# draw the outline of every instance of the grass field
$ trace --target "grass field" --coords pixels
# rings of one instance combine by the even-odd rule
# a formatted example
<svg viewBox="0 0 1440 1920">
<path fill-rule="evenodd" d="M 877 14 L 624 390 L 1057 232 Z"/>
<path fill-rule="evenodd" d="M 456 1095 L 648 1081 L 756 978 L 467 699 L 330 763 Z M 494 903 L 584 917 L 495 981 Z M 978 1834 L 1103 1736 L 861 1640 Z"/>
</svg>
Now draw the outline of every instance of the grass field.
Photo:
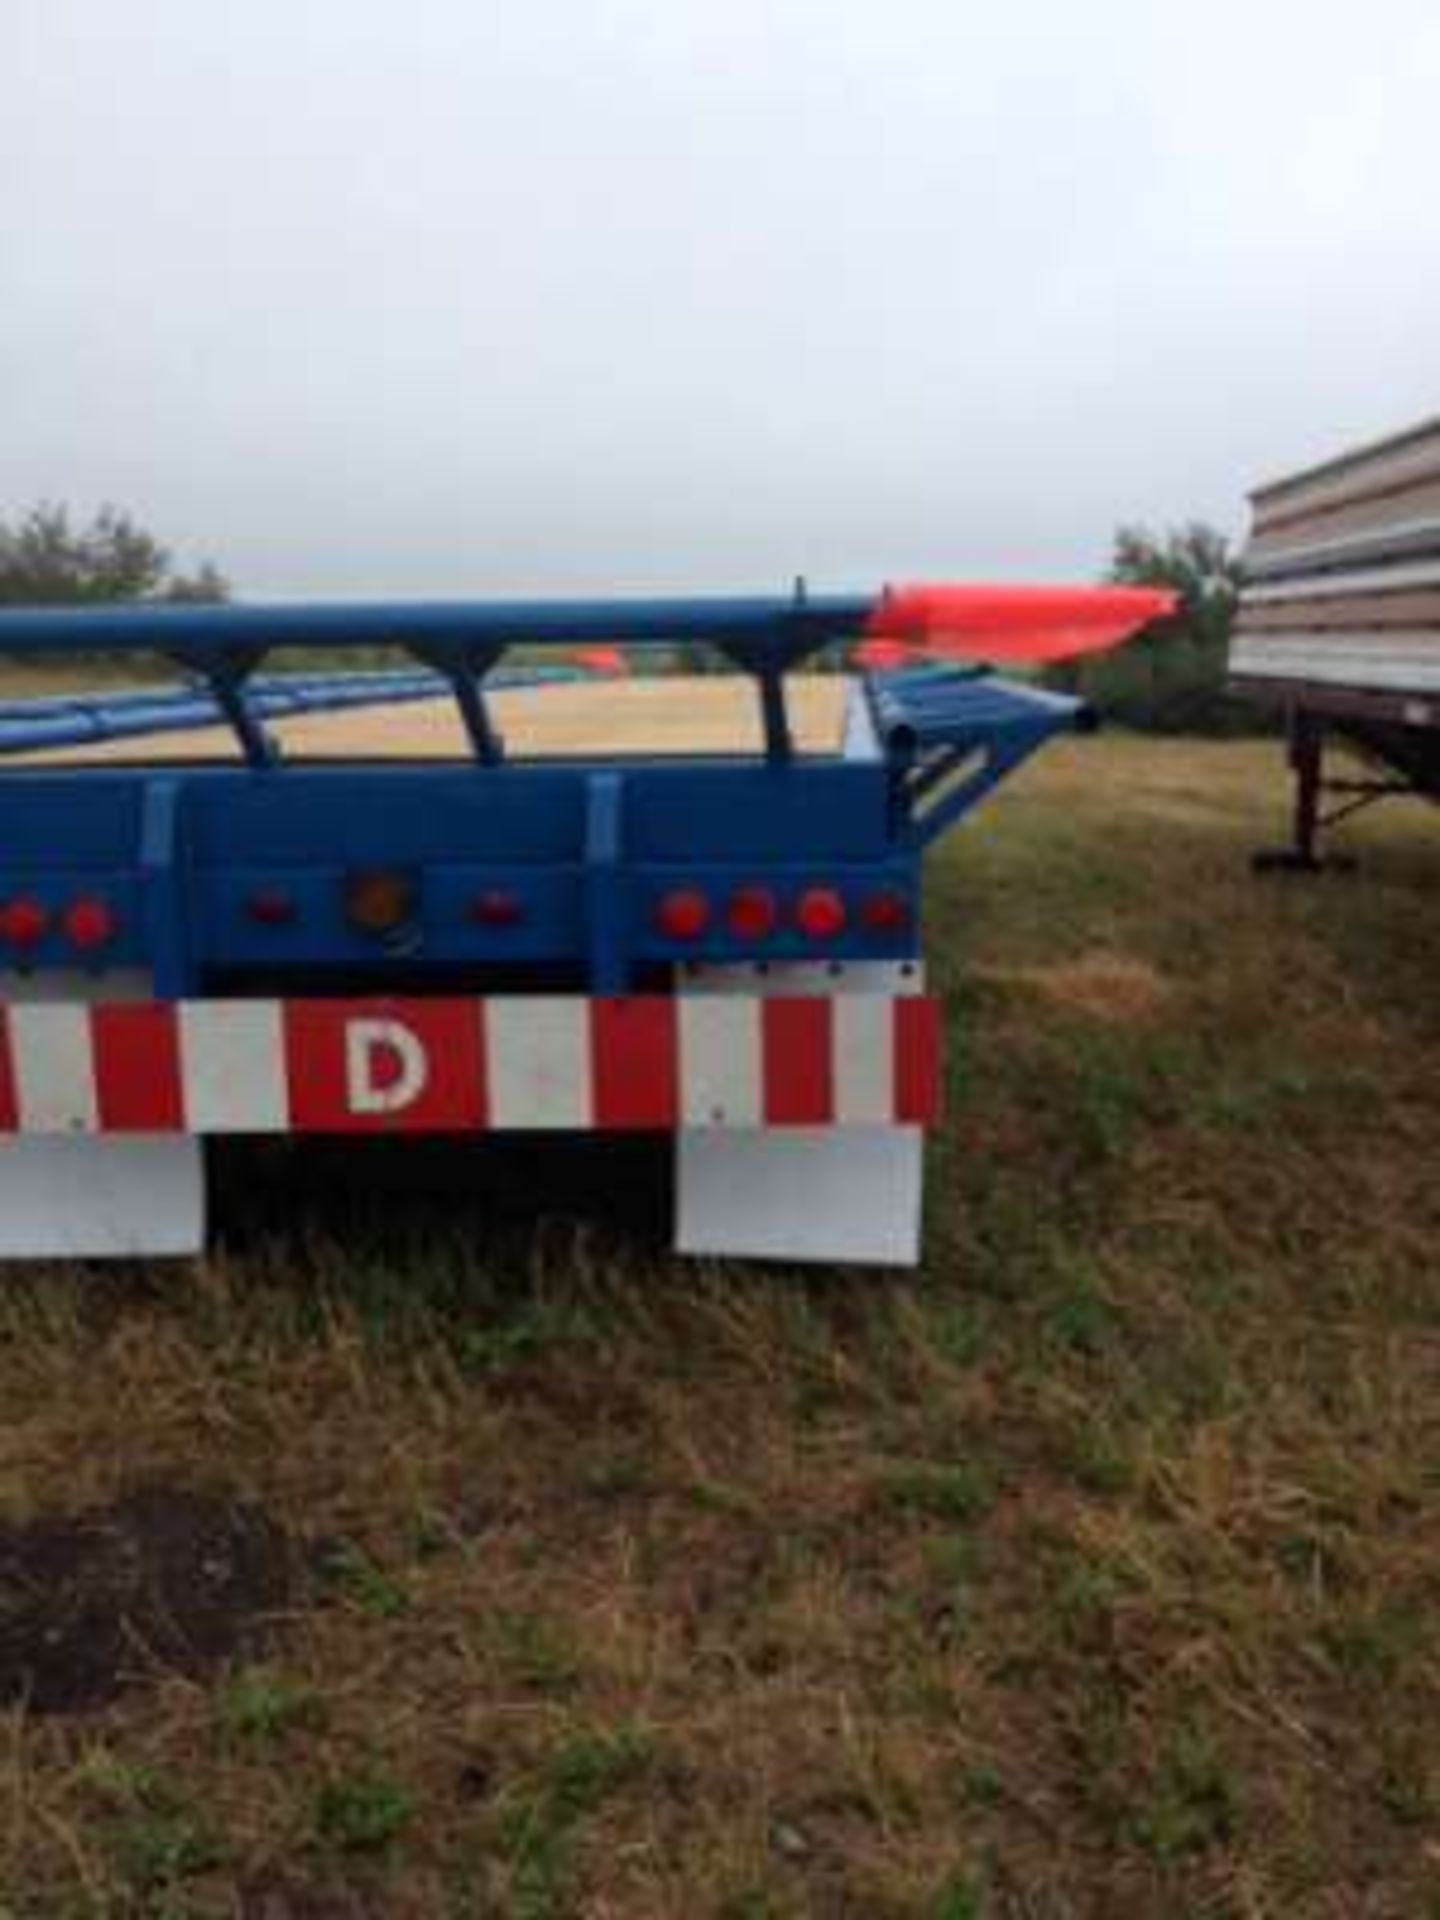
<svg viewBox="0 0 1440 1920">
<path fill-rule="evenodd" d="M 1440 821 L 1399 806 L 1356 827 L 1357 877 L 1252 880 L 1245 855 L 1278 832 L 1285 798 L 1275 747 L 1115 740 L 1058 749 L 987 809 L 937 861 L 929 949 L 950 1008 L 952 1116 L 933 1148 L 927 1266 L 913 1278 L 680 1266 L 663 1252 L 662 1200 L 650 1152 L 233 1154 L 219 1166 L 220 1245 L 202 1270 L 18 1271 L 0 1290 L 0 1833 L 0 1911 L 9 1916 L 439 1917 L 910 1920 L 1440 1916 Z"/>
</svg>

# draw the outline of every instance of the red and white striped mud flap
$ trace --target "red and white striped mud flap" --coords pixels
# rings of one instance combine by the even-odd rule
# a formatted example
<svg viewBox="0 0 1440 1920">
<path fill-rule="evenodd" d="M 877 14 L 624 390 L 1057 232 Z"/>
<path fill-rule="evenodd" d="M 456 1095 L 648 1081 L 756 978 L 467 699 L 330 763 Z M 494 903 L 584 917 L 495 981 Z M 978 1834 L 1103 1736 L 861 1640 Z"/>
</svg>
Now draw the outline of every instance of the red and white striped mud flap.
<svg viewBox="0 0 1440 1920">
<path fill-rule="evenodd" d="M 330 999 L 0 1003 L 0 1135 L 113 1135 L 319 1133 L 440 1133 L 485 1130 L 647 1130 L 823 1128 L 930 1125 L 939 1115 L 938 1003 L 919 995 L 839 994 Z"/>
</svg>

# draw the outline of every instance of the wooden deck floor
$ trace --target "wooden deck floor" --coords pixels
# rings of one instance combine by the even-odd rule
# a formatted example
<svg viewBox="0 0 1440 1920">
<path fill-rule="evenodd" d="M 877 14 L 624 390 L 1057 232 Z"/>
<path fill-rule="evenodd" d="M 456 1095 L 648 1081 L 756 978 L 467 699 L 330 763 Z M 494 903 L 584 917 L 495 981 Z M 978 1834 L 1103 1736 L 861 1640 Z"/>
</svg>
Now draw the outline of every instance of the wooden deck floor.
<svg viewBox="0 0 1440 1920">
<path fill-rule="evenodd" d="M 511 755 L 534 757 L 758 751 L 761 741 L 757 695 L 748 679 L 674 677 L 559 685 L 499 692 L 490 699 L 491 713 Z M 469 752 L 454 705 L 448 698 L 301 716 L 267 723 L 289 759 L 465 759 Z M 91 744 L 12 758 L 6 764 L 163 764 L 238 759 L 236 741 L 226 728 L 216 728 Z M 797 676 L 788 681 L 791 721 L 797 745 L 805 753 L 838 751 L 846 683 L 841 677 Z"/>
</svg>

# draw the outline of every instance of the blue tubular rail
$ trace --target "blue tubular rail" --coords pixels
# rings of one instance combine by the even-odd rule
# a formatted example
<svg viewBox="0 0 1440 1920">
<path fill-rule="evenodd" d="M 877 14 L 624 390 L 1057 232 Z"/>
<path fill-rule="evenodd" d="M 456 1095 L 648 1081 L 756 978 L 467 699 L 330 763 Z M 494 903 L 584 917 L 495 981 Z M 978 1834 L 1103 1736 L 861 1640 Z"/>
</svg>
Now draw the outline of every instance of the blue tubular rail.
<svg viewBox="0 0 1440 1920">
<path fill-rule="evenodd" d="M 197 666 L 239 649 L 265 652 L 277 646 L 447 648 L 588 644 L 661 644 L 678 640 L 703 641 L 753 657 L 767 651 L 792 660 L 826 639 L 856 637 L 876 612 L 876 594 L 811 596 L 802 592 L 791 596 L 697 597 L 565 601 L 466 601 L 191 605 L 145 604 L 7 611 L 0 619 L 4 650 L 39 655 L 74 652 L 175 652 Z"/>
<path fill-rule="evenodd" d="M 497 664 L 510 647 L 700 643 L 711 645 L 758 684 L 768 758 L 783 761 L 793 752 L 783 685 L 784 674 L 827 645 L 863 636 L 877 609 L 875 594 L 810 596 L 799 586 L 793 596 L 689 599 L 188 606 L 141 606 L 16 611 L 0 614 L 0 652 L 46 659 L 75 653 L 158 654 L 203 677 L 220 714 L 231 726 L 252 766 L 272 765 L 276 754 L 254 705 L 254 676 L 271 649 L 288 646 L 352 649 L 394 646 L 448 682 L 476 758 L 485 763 L 498 762 L 502 752 L 485 710 L 484 691 Z"/>
<path fill-rule="evenodd" d="M 209 727 L 225 720 L 216 697 L 201 682 L 177 687 L 97 691 L 0 702 L 0 756 Z M 257 719 L 444 697 L 449 688 L 445 679 L 429 669 L 257 676 L 246 684 L 246 703 Z M 500 670 L 487 683 L 494 690 L 574 681 L 585 677 L 577 667 L 554 666 Z"/>
<path fill-rule="evenodd" d="M 873 719 L 891 767 L 893 805 L 897 826 L 912 844 L 923 847 L 933 841 L 1050 738 L 1065 731 L 1092 731 L 1098 722 L 1092 709 L 1083 701 L 998 677 L 984 670 L 921 665 L 871 677 L 867 684 Z"/>
</svg>

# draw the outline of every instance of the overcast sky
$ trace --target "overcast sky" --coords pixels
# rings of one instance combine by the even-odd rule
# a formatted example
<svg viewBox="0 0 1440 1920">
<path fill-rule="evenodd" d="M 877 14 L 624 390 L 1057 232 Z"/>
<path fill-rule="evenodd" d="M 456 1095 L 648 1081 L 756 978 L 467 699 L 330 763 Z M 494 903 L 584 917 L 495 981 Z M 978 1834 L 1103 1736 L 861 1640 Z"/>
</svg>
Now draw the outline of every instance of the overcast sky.
<svg viewBox="0 0 1440 1920">
<path fill-rule="evenodd" d="M 212 555 L 248 595 L 768 587 L 804 570 L 820 586 L 916 577 L 1089 577 L 1103 562 L 1115 522 L 1205 517 L 1238 529 L 1247 485 L 1440 409 L 1440 4 L 1431 0 L 520 0 L 0 0 L 0 514 L 37 498 L 127 505 L 190 560 Z"/>
</svg>

